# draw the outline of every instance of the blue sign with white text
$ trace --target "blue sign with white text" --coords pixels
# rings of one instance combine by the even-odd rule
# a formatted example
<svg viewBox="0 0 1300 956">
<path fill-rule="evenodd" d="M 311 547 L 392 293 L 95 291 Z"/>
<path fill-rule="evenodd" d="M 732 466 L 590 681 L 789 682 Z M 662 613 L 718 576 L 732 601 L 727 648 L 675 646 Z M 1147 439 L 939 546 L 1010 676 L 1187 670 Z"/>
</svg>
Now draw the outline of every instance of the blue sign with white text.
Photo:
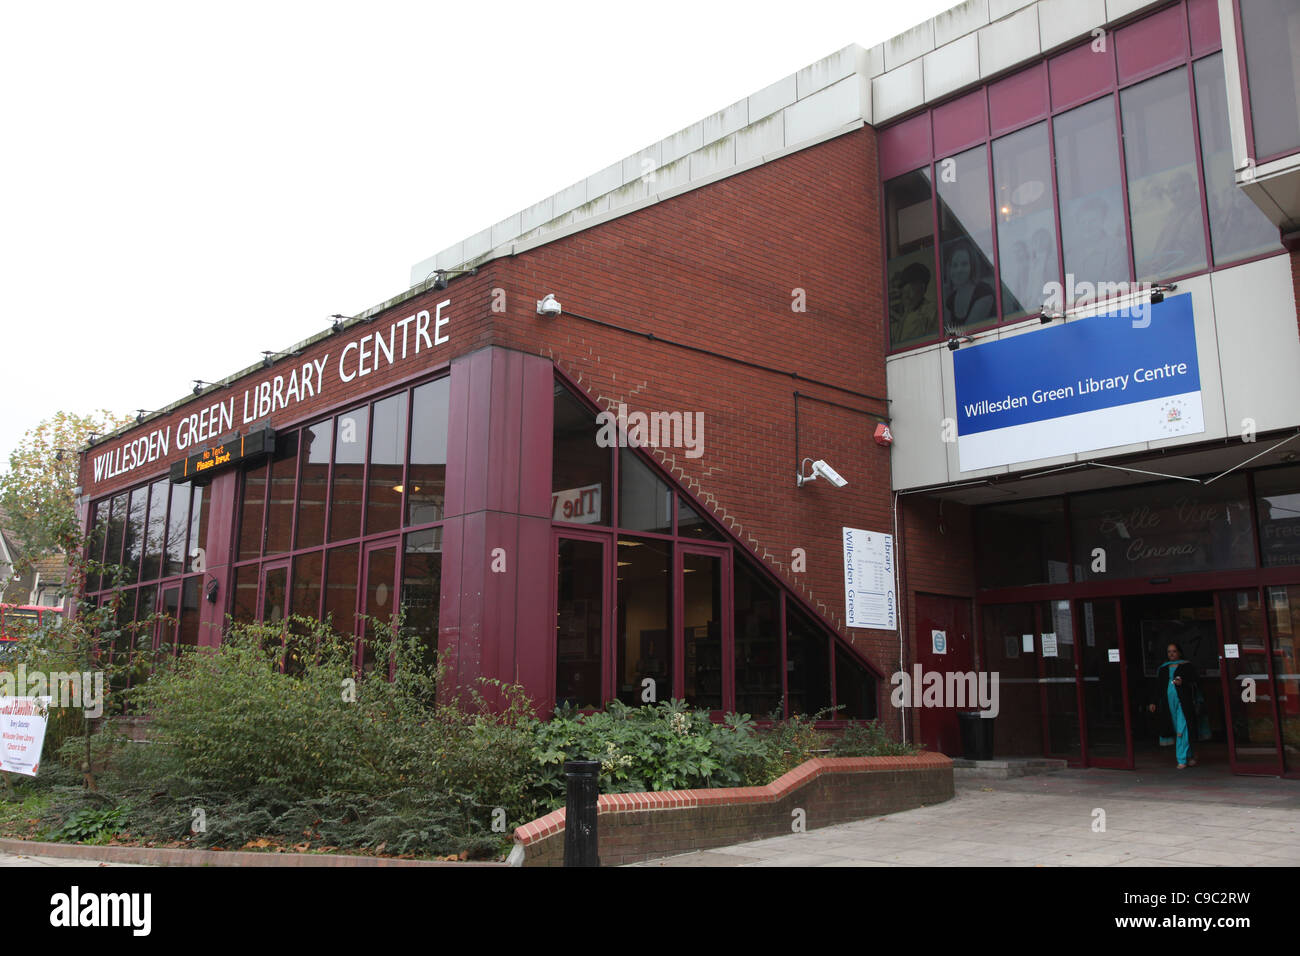
<svg viewBox="0 0 1300 956">
<path fill-rule="evenodd" d="M 1141 322 L 1128 310 L 1073 321 L 958 350 L 953 353 L 959 457 L 965 471 L 1204 431 L 1192 296 L 1185 294 L 1144 306 Z"/>
</svg>

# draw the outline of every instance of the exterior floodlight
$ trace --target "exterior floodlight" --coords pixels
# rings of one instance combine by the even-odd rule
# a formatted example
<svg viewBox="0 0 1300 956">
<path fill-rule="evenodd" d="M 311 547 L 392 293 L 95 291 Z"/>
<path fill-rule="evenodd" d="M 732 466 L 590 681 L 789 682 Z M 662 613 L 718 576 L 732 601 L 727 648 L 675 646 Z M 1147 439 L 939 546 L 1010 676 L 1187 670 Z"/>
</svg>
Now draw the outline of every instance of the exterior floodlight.
<svg viewBox="0 0 1300 956">
<path fill-rule="evenodd" d="M 1054 311 L 1045 307 L 1040 310 L 1038 317 L 1041 324 L 1048 324 L 1053 321 L 1064 317 L 1062 313 Z"/>
<path fill-rule="evenodd" d="M 806 457 L 801 464 L 801 468 L 796 477 L 796 485 L 801 488 L 805 483 L 815 480 L 819 477 L 824 478 L 837 488 L 841 488 L 847 485 L 847 480 L 841 476 L 824 460 L 813 460 Z M 802 464 L 810 462 L 812 474 L 805 476 L 802 472 Z"/>
<path fill-rule="evenodd" d="M 950 351 L 957 351 L 962 344 L 972 343 L 974 340 L 969 336 L 965 336 L 951 335 L 947 342 L 947 346 Z"/>
<path fill-rule="evenodd" d="M 561 305 L 554 295 L 547 293 L 543 299 L 537 301 L 537 314 L 547 317 L 556 317 L 560 315 L 563 310 Z"/>
<path fill-rule="evenodd" d="M 445 290 L 448 286 L 447 273 L 443 270 L 436 270 L 433 289 L 438 291 Z"/>
</svg>

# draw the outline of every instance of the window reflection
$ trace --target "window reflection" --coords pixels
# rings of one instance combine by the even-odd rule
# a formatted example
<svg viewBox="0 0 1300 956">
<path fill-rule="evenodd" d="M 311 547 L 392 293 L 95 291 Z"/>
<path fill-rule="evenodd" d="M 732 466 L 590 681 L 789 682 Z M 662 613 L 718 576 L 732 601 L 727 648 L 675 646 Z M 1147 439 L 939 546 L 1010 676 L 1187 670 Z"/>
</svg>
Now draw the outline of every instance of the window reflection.
<svg viewBox="0 0 1300 956">
<path fill-rule="evenodd" d="M 1055 117 L 1053 124 L 1063 254 L 1067 279 L 1066 306 L 1114 295 L 1116 291 L 1099 289 L 1098 285 L 1129 281 L 1130 275 L 1113 97 L 1108 96 Z"/>
<path fill-rule="evenodd" d="M 985 147 L 981 146 L 940 162 L 938 183 L 940 234 L 942 245 L 943 318 L 945 333 L 963 333 L 996 321 L 996 303 L 993 285 L 993 242 L 988 180 L 988 165 Z"/>
<path fill-rule="evenodd" d="M 1120 99 L 1124 132 L 1125 159 L 1136 270 L 1139 280 L 1155 281 L 1204 269 L 1207 261 L 1186 70 L 1180 68 L 1122 91 Z"/>
<path fill-rule="evenodd" d="M 1056 219 L 1052 196 L 1051 166 L 1046 123 L 1040 123 L 996 140 L 993 145 L 994 183 L 998 222 L 997 231 L 1004 318 L 1014 318 L 1039 309 L 1049 299 L 1052 289 L 1060 284 L 1056 244 Z"/>
<path fill-rule="evenodd" d="M 1229 129 L 1222 53 L 1217 53 L 1195 63 L 1194 68 L 1198 120 L 1213 252 L 1216 265 L 1281 249 L 1279 231 L 1256 205 L 1235 183 L 1233 156 Z"/>
<path fill-rule="evenodd" d="M 920 170 L 891 180 L 885 187 L 885 207 L 887 235 L 887 269 L 889 288 L 889 314 L 891 346 L 896 347 L 935 339 L 938 334 L 938 311 L 934 272 L 934 231 L 929 170 Z"/>
</svg>

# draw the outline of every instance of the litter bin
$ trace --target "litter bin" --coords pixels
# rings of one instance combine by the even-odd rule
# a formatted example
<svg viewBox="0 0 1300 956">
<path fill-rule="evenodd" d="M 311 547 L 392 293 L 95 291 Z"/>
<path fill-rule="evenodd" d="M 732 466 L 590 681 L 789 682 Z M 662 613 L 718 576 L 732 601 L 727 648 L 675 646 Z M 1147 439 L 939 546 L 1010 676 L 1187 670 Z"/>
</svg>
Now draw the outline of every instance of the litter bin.
<svg viewBox="0 0 1300 956">
<path fill-rule="evenodd" d="M 958 714 L 962 742 L 963 758 L 970 760 L 991 760 L 993 756 L 993 723 L 996 718 L 984 718 L 979 711 L 965 711 Z"/>
</svg>

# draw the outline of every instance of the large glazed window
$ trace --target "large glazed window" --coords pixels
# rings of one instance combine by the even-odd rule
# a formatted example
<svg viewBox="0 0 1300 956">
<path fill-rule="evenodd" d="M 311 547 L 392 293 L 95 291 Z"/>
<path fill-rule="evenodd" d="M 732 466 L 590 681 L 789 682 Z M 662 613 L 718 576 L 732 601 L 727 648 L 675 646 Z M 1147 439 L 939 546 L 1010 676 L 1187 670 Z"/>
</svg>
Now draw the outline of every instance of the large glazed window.
<svg viewBox="0 0 1300 956">
<path fill-rule="evenodd" d="M 1012 318 L 1040 308 L 1048 298 L 1049 284 L 1060 282 L 1056 242 L 1056 221 L 1052 193 L 1052 177 L 1046 123 L 1040 123 L 997 140 L 993 143 L 994 191 L 998 221 L 998 249 L 1002 288 L 1002 308 L 1005 317 Z"/>
<path fill-rule="evenodd" d="M 1100 284 L 1128 283 L 1130 271 L 1113 97 L 1106 97 L 1055 117 L 1053 127 L 1065 273 L 1073 277 L 1072 289 L 1084 288 L 1073 296 L 1079 300 L 1109 297 L 1097 288 Z M 1094 289 L 1090 296 L 1087 284 Z"/>
<path fill-rule="evenodd" d="M 887 241 L 887 266 L 890 337 L 892 348 L 937 339 L 939 329 L 935 269 L 933 209 L 929 170 L 919 170 L 892 180 L 885 185 L 885 206 Z"/>
<path fill-rule="evenodd" d="M 738 710 L 759 719 L 821 712 L 842 704 L 834 718 L 875 716 L 878 678 L 844 639 L 796 602 L 776 577 L 740 545 L 639 449 L 596 440 L 596 414 L 564 384 L 557 382 L 553 442 L 556 455 L 571 453 L 573 461 L 553 461 L 553 500 L 555 627 L 555 703 L 596 709 L 614 698 L 634 707 L 675 698 L 711 712 Z"/>
<path fill-rule="evenodd" d="M 611 447 L 600 447 L 595 415 L 561 385 L 557 384 L 554 397 L 553 440 L 553 519 L 567 522 L 608 525 L 610 521 Z"/>
<path fill-rule="evenodd" d="M 1198 122 L 1212 244 L 1215 262 L 1222 264 L 1282 249 L 1279 231 L 1235 182 L 1222 55 L 1218 53 L 1194 64 Z"/>
<path fill-rule="evenodd" d="M 1137 278 L 1142 281 L 1157 281 L 1203 270 L 1208 262 L 1186 69 L 1180 68 L 1122 91 L 1121 102 L 1127 181 Z"/>
<path fill-rule="evenodd" d="M 1300 7 L 1292 0 L 1239 0 L 1241 23 L 1256 159 L 1263 159 L 1300 150 L 1300 68 L 1295 51 L 1300 42 Z"/>
<path fill-rule="evenodd" d="M 937 181 L 941 246 L 942 306 L 945 333 L 962 334 L 997 322 L 997 309 L 995 290 L 993 226 L 989 198 L 989 171 L 986 148 L 980 146 L 939 162 Z"/>
</svg>

